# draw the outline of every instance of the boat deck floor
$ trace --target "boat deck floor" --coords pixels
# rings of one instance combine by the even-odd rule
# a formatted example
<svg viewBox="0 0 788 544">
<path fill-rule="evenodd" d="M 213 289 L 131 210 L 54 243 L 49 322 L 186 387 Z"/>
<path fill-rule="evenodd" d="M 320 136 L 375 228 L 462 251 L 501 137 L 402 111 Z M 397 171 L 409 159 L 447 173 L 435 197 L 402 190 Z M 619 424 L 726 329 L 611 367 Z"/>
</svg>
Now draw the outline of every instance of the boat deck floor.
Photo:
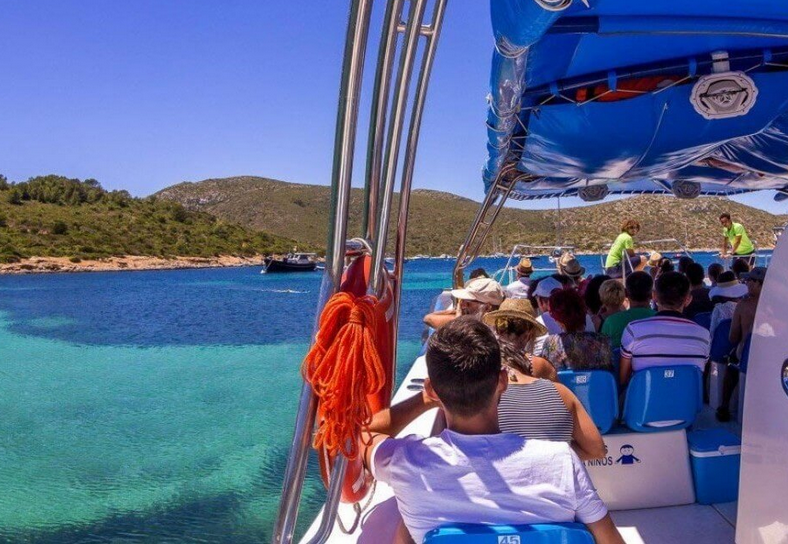
<svg viewBox="0 0 788 544">
<path fill-rule="evenodd" d="M 735 538 L 736 502 L 713 505 L 692 504 L 680 506 L 647 509 L 614 511 L 610 514 L 627 544 L 734 544 Z M 355 529 L 348 534 L 336 522 L 327 542 L 341 544 L 350 543 L 383 544 L 392 542 L 401 520 L 391 488 L 385 484 L 377 483 L 368 505 L 362 513 Z M 412 386 L 427 375 L 424 357 L 418 357 L 393 399 L 393 404 L 406 399 L 415 393 L 406 386 Z M 399 436 L 417 434 L 425 436 L 430 434 L 437 410 L 431 410 L 410 423 Z M 349 528 L 353 526 L 356 515 L 351 505 L 341 504 L 338 514 L 343 526 Z M 714 420 L 713 412 L 707 406 L 696 423 L 695 428 L 706 428 L 721 425 Z M 301 540 L 308 543 L 318 529 L 322 515 L 322 510 Z M 724 425 L 741 436 L 740 427 L 735 421 Z"/>
</svg>

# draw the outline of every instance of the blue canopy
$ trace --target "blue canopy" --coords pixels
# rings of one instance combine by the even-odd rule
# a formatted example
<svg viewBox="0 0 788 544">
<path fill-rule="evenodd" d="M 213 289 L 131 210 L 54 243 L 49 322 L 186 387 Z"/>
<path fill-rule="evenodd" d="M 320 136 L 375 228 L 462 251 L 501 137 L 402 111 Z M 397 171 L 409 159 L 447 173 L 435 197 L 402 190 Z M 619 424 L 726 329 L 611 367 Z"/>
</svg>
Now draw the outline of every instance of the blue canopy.
<svg viewBox="0 0 788 544">
<path fill-rule="evenodd" d="M 535 0 L 490 0 L 496 47 L 493 55 L 488 120 L 488 158 L 483 174 L 487 190 L 506 166 L 521 174 L 511 197 L 523 199 L 578 195 L 587 200 L 598 200 L 609 194 L 670 192 L 686 198 L 704 194 L 726 195 L 771 188 L 788 195 L 788 11 L 784 0 L 753 0 L 721 3 L 717 0 L 586 0 Z"/>
</svg>

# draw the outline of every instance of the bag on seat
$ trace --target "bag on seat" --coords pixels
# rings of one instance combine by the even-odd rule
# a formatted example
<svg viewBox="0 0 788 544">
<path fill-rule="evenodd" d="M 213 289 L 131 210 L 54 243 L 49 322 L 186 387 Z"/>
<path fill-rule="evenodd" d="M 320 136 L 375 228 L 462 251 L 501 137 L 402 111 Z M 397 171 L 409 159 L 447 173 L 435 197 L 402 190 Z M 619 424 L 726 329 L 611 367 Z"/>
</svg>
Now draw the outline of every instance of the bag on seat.
<svg viewBox="0 0 788 544">
<path fill-rule="evenodd" d="M 557 523 L 555 524 L 509 525 L 455 524 L 445 525 L 426 533 L 423 544 L 594 544 L 593 537 L 583 524 L 575 523 Z"/>
<path fill-rule="evenodd" d="M 686 428 L 692 424 L 702 407 L 702 374 L 695 365 L 683 365 L 681 366 L 663 366 L 644 369 L 634 373 L 627 390 L 623 414 L 625 424 L 632 430 L 640 432 L 654 432 Z"/>
<path fill-rule="evenodd" d="M 612 373 L 604 370 L 596 370 L 592 371 L 558 371 L 558 377 L 561 383 L 571 390 L 578 398 L 591 417 L 601 434 L 609 432 L 618 417 L 618 397 L 616 380 Z"/>
</svg>

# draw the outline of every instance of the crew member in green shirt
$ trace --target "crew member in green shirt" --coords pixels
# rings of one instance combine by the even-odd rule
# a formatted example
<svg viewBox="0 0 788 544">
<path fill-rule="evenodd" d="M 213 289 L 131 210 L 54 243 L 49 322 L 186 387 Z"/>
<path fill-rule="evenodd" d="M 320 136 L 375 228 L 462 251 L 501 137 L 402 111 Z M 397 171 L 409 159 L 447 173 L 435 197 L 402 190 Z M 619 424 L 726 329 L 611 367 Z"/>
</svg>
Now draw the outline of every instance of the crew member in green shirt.
<svg viewBox="0 0 788 544">
<path fill-rule="evenodd" d="M 644 270 L 647 260 L 645 256 L 639 256 L 635 253 L 633 236 L 639 232 L 640 228 L 639 222 L 633 219 L 627 219 L 622 223 L 621 232 L 614 242 L 607 256 L 605 264 L 605 273 L 612 278 L 621 278 L 623 275 L 622 266 L 622 261 L 628 261 L 625 265 L 628 271 Z"/>
<path fill-rule="evenodd" d="M 625 329 L 630 322 L 641 319 L 645 319 L 653 316 L 657 313 L 650 306 L 654 282 L 647 272 L 639 271 L 628 275 L 625 281 L 626 294 L 629 301 L 629 310 L 615 313 L 609 316 L 604 320 L 600 332 L 610 337 L 612 349 L 620 349 L 622 335 Z"/>
<path fill-rule="evenodd" d="M 755 248 L 747 234 L 746 230 L 741 223 L 733 222 L 729 213 L 725 212 L 718 217 L 723 227 L 723 234 L 724 238 L 720 255 L 723 259 L 727 257 L 729 243 L 731 248 L 731 253 L 734 258 L 745 258 L 749 265 L 753 266 Z"/>
</svg>

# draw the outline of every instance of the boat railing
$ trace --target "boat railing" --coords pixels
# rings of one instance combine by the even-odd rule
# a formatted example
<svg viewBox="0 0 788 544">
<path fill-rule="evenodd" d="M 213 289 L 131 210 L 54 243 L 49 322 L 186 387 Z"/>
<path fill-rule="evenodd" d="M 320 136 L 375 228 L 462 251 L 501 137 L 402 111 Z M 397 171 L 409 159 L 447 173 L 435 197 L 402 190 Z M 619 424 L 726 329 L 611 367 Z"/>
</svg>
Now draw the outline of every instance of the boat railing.
<svg viewBox="0 0 788 544">
<path fill-rule="evenodd" d="M 502 285 L 507 285 L 516 279 L 516 271 L 518 263 L 521 258 L 544 253 L 550 263 L 555 266 L 545 267 L 537 266 L 533 267 L 534 273 L 539 273 L 546 272 L 553 273 L 557 272 L 557 261 L 563 253 L 575 253 L 576 247 L 572 245 L 557 245 L 553 246 L 524 244 L 515 244 L 508 258 L 505 266 L 494 273 L 492 277 Z"/>
<path fill-rule="evenodd" d="M 675 254 L 669 257 L 672 261 L 675 255 L 679 254 L 693 258 L 692 254 L 685 244 L 676 238 L 665 238 L 659 239 L 640 241 L 637 245 L 642 248 L 646 248 L 663 253 L 672 253 Z M 612 247 L 613 243 L 608 243 L 603 246 L 603 251 L 600 255 L 600 262 L 602 270 L 606 270 L 605 263 L 607 255 Z M 622 277 L 625 277 L 634 271 L 631 264 L 628 259 L 622 259 L 620 266 L 622 270 Z"/>
<path fill-rule="evenodd" d="M 434 0 L 430 22 L 424 22 L 428 0 L 410 0 L 406 21 L 402 20 L 405 0 L 391 0 L 386 3 L 371 102 L 367 148 L 362 237 L 351 242 L 356 253 L 368 253 L 373 261 L 369 292 L 380 295 L 387 286 L 389 275 L 385 268 L 385 255 L 398 169 L 401 165 L 394 265 L 391 279 L 393 335 L 397 335 L 409 202 L 423 110 L 447 0 Z M 360 98 L 373 0 L 351 0 L 343 62 L 333 160 L 329 230 L 324 277 L 317 309 L 318 317 L 328 299 L 338 291 L 349 252 L 346 248 L 348 216 Z M 302 387 L 292 443 L 283 482 L 283 488 L 272 540 L 276 544 L 290 544 L 293 540 L 316 415 L 317 402 L 310 385 L 305 382 Z M 348 459 L 339 454 L 329 476 L 326 504 L 323 508 L 320 527 L 308 544 L 327 542 L 336 522 Z M 421 55 L 415 91 L 411 93 L 410 84 L 419 54 Z M 390 360 L 396 361 L 396 342 L 392 342 Z M 362 508 L 356 504 L 356 515 L 360 516 Z M 404 155 L 400 161 L 400 149 L 404 143 Z M 395 73 L 394 66 L 396 58 L 400 63 Z M 402 137 L 407 119 L 408 131 Z"/>
</svg>

